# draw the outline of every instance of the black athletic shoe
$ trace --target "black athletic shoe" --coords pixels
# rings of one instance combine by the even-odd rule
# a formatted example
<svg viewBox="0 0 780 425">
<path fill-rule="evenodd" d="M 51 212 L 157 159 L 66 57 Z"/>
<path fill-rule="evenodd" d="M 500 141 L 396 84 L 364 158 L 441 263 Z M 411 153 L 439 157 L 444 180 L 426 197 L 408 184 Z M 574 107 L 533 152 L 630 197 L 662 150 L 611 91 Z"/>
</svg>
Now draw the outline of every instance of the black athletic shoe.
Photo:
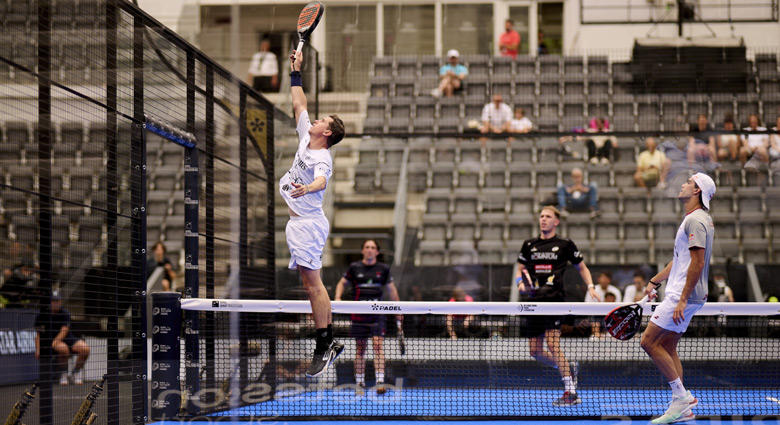
<svg viewBox="0 0 780 425">
<path fill-rule="evenodd" d="M 552 403 L 555 406 L 572 406 L 581 403 L 581 400 L 576 393 L 571 393 L 567 391 L 559 399 Z"/>
<path fill-rule="evenodd" d="M 321 353 L 314 352 L 312 362 L 306 372 L 306 377 L 317 377 L 324 373 L 327 369 L 340 354 L 344 349 L 344 344 L 334 340 L 325 352 Z"/>
<path fill-rule="evenodd" d="M 377 383 L 376 386 L 376 391 L 377 395 L 383 395 L 387 392 L 387 388 L 384 383 Z"/>
</svg>

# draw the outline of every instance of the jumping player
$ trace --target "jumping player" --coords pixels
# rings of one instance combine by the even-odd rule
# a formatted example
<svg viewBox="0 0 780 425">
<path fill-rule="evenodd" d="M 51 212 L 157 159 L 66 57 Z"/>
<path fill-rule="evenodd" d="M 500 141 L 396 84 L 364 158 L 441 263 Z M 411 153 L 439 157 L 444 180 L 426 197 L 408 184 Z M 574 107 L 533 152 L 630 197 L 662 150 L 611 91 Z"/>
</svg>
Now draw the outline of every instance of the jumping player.
<svg viewBox="0 0 780 425">
<path fill-rule="evenodd" d="M 560 222 L 560 213 L 554 206 L 545 206 L 541 211 L 539 217 L 540 236 L 524 241 L 518 259 L 518 269 L 515 279 L 521 293 L 525 293 L 528 300 L 535 302 L 564 302 L 564 287 L 563 276 L 567 263 L 571 262 L 578 271 L 587 285 L 590 296 L 601 302 L 595 290 L 590 271 L 585 264 L 582 255 L 572 240 L 557 237 L 556 229 Z M 578 363 L 568 361 L 560 345 L 560 337 L 561 317 L 553 316 L 536 316 L 530 315 L 524 332 L 529 339 L 530 356 L 549 366 L 557 368 L 563 381 L 565 390 L 564 395 L 552 403 L 556 406 L 568 406 L 582 403 L 576 392 L 578 368 Z M 547 350 L 543 347 L 546 338 Z"/>
<path fill-rule="evenodd" d="M 286 228 L 286 237 L 291 256 L 289 268 L 299 270 L 312 309 L 316 330 L 316 344 L 312 362 L 306 372 L 307 377 L 321 376 L 344 349 L 344 344 L 333 340 L 330 298 L 321 280 L 322 254 L 329 232 L 329 223 L 322 209 L 324 190 L 332 173 L 332 159 L 328 149 L 341 141 L 345 133 L 343 121 L 335 114 L 310 123 L 307 108 L 307 102 L 301 83 L 302 52 L 295 52 L 291 59 L 291 91 L 298 136 L 300 141 L 292 167 L 280 180 L 280 193 L 289 207 L 290 219 Z"/>
<path fill-rule="evenodd" d="M 362 248 L 363 259 L 351 264 L 336 286 L 334 301 L 340 301 L 347 283 L 351 284 L 354 289 L 354 301 L 379 301 L 384 300 L 399 301 L 399 296 L 388 265 L 378 261 L 379 245 L 375 240 L 370 239 L 363 241 Z M 381 395 L 387 391 L 384 385 L 385 367 L 383 346 L 385 333 L 385 315 L 367 315 L 353 314 L 351 317 L 352 323 L 350 335 L 356 339 L 355 377 L 357 386 L 363 391 L 365 387 L 365 355 L 367 347 L 367 340 L 371 338 L 373 346 L 375 371 L 376 375 L 376 392 Z M 402 320 L 400 314 L 397 319 Z"/>
<path fill-rule="evenodd" d="M 673 260 L 649 281 L 644 292 L 652 299 L 656 296 L 653 290 L 659 288 L 662 281 L 667 280 L 665 298 L 654 312 L 646 330 L 642 336 L 641 345 L 669 383 L 672 391 L 672 399 L 669 409 L 661 416 L 653 420 L 652 424 L 663 424 L 691 420 L 696 418 L 691 409 L 697 406 L 698 401 L 690 392 L 685 389 L 682 382 L 683 370 L 676 348 L 682 335 L 686 330 L 692 318 L 702 307 L 706 301 L 708 293 L 708 275 L 710 258 L 714 234 L 713 220 L 708 213 L 710 202 L 716 190 L 715 182 L 707 174 L 697 173 L 687 180 L 682 186 L 677 198 L 684 202 L 686 214 L 675 237 Z"/>
</svg>

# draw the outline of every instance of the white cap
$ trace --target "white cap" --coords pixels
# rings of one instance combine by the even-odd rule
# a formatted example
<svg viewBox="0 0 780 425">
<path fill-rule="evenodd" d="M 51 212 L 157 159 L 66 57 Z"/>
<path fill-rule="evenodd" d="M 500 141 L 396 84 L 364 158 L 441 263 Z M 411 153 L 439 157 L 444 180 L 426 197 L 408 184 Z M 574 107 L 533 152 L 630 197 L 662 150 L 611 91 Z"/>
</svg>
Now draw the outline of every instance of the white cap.
<svg viewBox="0 0 780 425">
<path fill-rule="evenodd" d="M 710 201 L 716 192 L 716 187 L 715 183 L 712 178 L 705 174 L 700 172 L 695 174 L 691 177 L 699 188 L 702 190 L 702 196 L 701 198 L 705 208 L 709 210 L 710 208 Z"/>
<path fill-rule="evenodd" d="M 459 57 L 459 53 L 458 51 L 454 49 L 450 49 L 447 53 L 447 57 L 449 58 L 454 57 L 458 58 Z"/>
</svg>

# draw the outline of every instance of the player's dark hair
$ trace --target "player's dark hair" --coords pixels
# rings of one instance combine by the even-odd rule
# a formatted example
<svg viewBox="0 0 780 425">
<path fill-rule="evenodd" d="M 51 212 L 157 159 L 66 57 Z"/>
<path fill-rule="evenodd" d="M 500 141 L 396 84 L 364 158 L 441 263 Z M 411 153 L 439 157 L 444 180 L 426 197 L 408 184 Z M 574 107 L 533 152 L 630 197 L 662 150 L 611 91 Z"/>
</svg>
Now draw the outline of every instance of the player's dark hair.
<svg viewBox="0 0 780 425">
<path fill-rule="evenodd" d="M 373 239 L 365 239 L 361 244 L 361 250 L 364 248 L 366 243 L 370 241 L 374 242 L 377 248 L 377 251 L 380 251 L 381 249 L 380 245 L 377 240 Z"/>
<path fill-rule="evenodd" d="M 152 251 L 156 250 L 156 249 L 158 245 L 162 247 L 164 255 L 167 251 L 167 250 L 165 246 L 162 241 L 158 241 L 153 245 L 152 250 Z"/>
<path fill-rule="evenodd" d="M 644 279 L 644 275 L 642 271 L 638 270 L 636 270 L 633 275 L 635 277 L 642 277 L 640 278 Z"/>
<path fill-rule="evenodd" d="M 343 121 L 335 114 L 333 114 L 328 116 L 334 120 L 330 123 L 329 127 L 331 134 L 328 138 L 327 142 L 329 148 L 339 143 L 343 138 L 345 134 L 345 127 Z"/>
</svg>

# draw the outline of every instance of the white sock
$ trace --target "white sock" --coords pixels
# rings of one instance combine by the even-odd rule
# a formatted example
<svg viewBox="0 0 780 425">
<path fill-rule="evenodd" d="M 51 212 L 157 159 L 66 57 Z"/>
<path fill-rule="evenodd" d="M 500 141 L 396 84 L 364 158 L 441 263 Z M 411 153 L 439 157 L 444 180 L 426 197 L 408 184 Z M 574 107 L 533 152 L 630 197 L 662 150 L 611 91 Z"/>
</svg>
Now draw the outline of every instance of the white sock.
<svg viewBox="0 0 780 425">
<path fill-rule="evenodd" d="M 680 398 L 684 397 L 688 394 L 687 393 L 682 383 L 680 378 L 676 379 L 676 380 L 669 382 L 669 384 L 672 390 L 673 396 L 673 397 L 677 397 Z"/>
<path fill-rule="evenodd" d="M 565 391 L 569 392 L 570 393 L 576 393 L 576 388 L 574 384 L 573 380 L 571 376 L 567 376 L 562 378 L 562 379 L 564 383 Z"/>
<path fill-rule="evenodd" d="M 364 384 L 365 382 L 365 374 L 359 374 L 357 373 L 355 374 L 356 378 L 356 383 L 359 384 Z"/>
<path fill-rule="evenodd" d="M 384 383 L 384 373 L 376 372 L 376 381 L 379 385 L 379 383 Z"/>
</svg>

